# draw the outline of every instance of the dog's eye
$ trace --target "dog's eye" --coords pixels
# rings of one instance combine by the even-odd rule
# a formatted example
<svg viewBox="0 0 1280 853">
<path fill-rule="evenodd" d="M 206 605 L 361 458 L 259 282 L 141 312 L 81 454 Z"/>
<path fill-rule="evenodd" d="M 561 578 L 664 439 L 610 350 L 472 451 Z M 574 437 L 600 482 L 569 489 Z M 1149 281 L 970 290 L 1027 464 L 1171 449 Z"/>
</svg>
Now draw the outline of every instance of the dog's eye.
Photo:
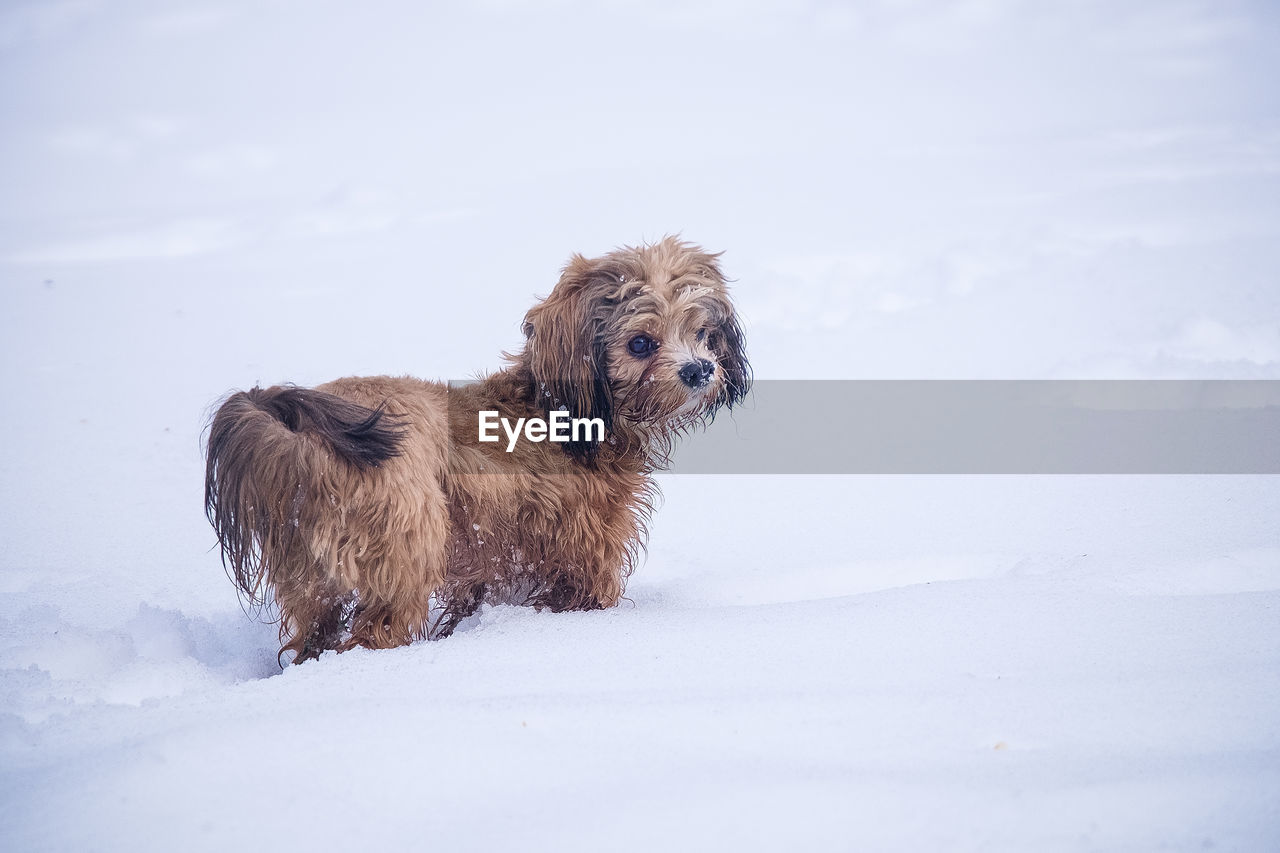
<svg viewBox="0 0 1280 853">
<path fill-rule="evenodd" d="M 658 342 L 647 335 L 641 334 L 633 337 L 627 344 L 628 351 L 634 356 L 641 358 L 651 355 L 657 348 Z"/>
<path fill-rule="evenodd" d="M 697 331 L 696 336 L 696 340 L 700 342 L 704 340 L 708 331 L 704 328 L 702 328 Z"/>
</svg>

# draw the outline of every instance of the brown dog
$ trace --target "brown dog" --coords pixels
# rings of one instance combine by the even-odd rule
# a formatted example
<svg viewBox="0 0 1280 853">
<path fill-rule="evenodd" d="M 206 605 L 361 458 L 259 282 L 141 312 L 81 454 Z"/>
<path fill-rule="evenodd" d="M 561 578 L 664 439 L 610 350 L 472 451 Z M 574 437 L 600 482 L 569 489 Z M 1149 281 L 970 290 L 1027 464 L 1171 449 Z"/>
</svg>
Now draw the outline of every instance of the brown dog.
<svg viewBox="0 0 1280 853">
<path fill-rule="evenodd" d="M 574 255 L 549 297 L 527 312 L 524 349 L 506 357 L 511 366 L 474 384 L 455 387 L 409 378 L 346 378 L 309 390 L 284 385 L 232 394 L 216 413 L 209 430 L 205 503 L 230 575 L 255 605 L 274 598 L 280 612 L 282 650 L 301 662 L 328 649 L 395 647 L 419 638 L 446 636 L 485 600 L 524 603 L 554 611 L 605 608 L 617 603 L 643 543 L 654 490 L 650 473 L 666 464 L 673 437 L 743 399 L 752 381 L 740 330 L 715 254 L 672 238 L 591 260 Z M 535 421 L 582 419 L 584 430 L 541 439 Z M 491 435 L 480 439 L 487 411 Z"/>
</svg>

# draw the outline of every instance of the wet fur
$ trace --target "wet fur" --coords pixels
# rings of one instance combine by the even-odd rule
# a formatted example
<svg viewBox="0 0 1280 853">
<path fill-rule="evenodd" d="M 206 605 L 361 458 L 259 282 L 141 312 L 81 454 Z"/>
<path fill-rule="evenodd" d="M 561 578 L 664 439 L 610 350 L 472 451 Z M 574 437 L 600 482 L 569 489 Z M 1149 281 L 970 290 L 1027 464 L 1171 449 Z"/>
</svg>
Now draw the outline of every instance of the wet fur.
<svg viewBox="0 0 1280 853">
<path fill-rule="evenodd" d="M 281 652 L 300 662 L 330 649 L 389 647 L 448 634 L 484 601 L 513 601 L 555 611 L 604 608 L 617 604 L 642 549 L 655 494 L 651 473 L 666 464 L 675 437 L 743 399 L 752 382 L 740 329 L 715 255 L 671 238 L 652 245 L 624 248 L 597 260 L 573 256 L 550 295 L 528 312 L 523 327 L 527 342 L 503 370 L 461 388 L 410 378 L 348 377 L 311 389 L 282 386 L 234 393 L 217 410 L 209 429 L 205 504 L 231 578 L 252 603 L 274 602 L 280 613 Z M 514 451 L 477 440 L 477 412 L 497 409 L 505 418 L 542 417 L 561 407 L 575 417 L 600 417 L 608 426 L 605 443 L 518 442 Z M 714 362 L 715 373 L 707 387 L 691 390 L 676 379 L 681 365 L 697 357 Z M 661 341 L 657 353 L 643 360 L 629 355 L 626 343 L 640 332 Z"/>
</svg>

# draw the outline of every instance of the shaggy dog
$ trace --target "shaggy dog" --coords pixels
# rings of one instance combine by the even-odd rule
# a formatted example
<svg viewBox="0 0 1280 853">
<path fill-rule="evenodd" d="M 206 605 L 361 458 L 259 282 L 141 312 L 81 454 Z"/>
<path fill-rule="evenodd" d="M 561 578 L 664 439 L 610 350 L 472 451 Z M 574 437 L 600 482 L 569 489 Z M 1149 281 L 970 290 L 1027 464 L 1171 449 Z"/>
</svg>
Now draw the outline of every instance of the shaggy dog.
<svg viewBox="0 0 1280 853">
<path fill-rule="evenodd" d="M 286 385 L 234 393 L 218 409 L 209 428 L 204 502 L 230 576 L 253 605 L 273 599 L 279 610 L 282 651 L 299 663 L 329 649 L 394 647 L 422 638 L 446 636 L 485 600 L 521 603 L 555 611 L 605 608 L 617 604 L 643 544 L 655 490 L 650 474 L 666 464 L 674 437 L 742 400 L 752 383 L 741 332 L 717 259 L 697 246 L 669 238 L 655 244 L 623 248 L 597 259 L 572 256 L 551 294 L 528 312 L 523 323 L 524 349 L 505 356 L 509 366 L 472 384 L 453 386 L 404 377 L 344 378 L 309 390 Z M 568 441 L 538 441 L 536 434 L 480 440 L 484 411 L 511 421 L 559 417 L 594 419 L 604 428 Z"/>
</svg>

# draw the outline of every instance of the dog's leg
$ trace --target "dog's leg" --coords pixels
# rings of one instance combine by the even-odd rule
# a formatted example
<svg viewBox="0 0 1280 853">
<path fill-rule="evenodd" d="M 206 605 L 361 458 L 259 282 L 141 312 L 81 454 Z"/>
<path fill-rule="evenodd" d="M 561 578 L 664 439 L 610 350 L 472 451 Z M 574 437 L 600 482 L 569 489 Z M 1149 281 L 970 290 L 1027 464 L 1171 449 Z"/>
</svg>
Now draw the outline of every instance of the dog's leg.
<svg viewBox="0 0 1280 853">
<path fill-rule="evenodd" d="M 373 599 L 362 603 L 352 616 L 351 635 L 341 648 L 346 650 L 359 646 L 372 649 L 392 648 L 408 644 L 425 636 L 427 632 L 425 616 L 428 611 L 425 604 L 406 607 L 403 603 L 397 604 L 378 599 Z"/>
<path fill-rule="evenodd" d="M 461 592 L 451 592 L 444 610 L 432 634 L 434 639 L 442 639 L 450 636 L 462 621 L 474 613 L 484 601 L 487 585 L 481 581 L 471 585 Z"/>
<path fill-rule="evenodd" d="M 615 605 L 621 596 L 620 571 L 614 570 L 597 572 L 589 574 L 577 571 L 561 571 L 546 579 L 530 593 L 526 603 L 536 608 L 560 612 L 571 610 L 591 610 L 604 609 Z"/>
<path fill-rule="evenodd" d="M 302 649 L 295 662 L 318 658 L 322 652 L 338 648 L 342 633 L 344 628 L 341 605 L 337 605 L 318 621 L 312 623 L 310 632 L 305 636 Z"/>
<path fill-rule="evenodd" d="M 292 603 L 281 626 L 281 658 L 287 652 L 293 652 L 293 662 L 298 663 L 319 658 L 323 652 L 343 648 L 342 638 L 351 620 L 353 596 L 330 593 L 318 594 L 299 591 L 291 597 Z"/>
</svg>

